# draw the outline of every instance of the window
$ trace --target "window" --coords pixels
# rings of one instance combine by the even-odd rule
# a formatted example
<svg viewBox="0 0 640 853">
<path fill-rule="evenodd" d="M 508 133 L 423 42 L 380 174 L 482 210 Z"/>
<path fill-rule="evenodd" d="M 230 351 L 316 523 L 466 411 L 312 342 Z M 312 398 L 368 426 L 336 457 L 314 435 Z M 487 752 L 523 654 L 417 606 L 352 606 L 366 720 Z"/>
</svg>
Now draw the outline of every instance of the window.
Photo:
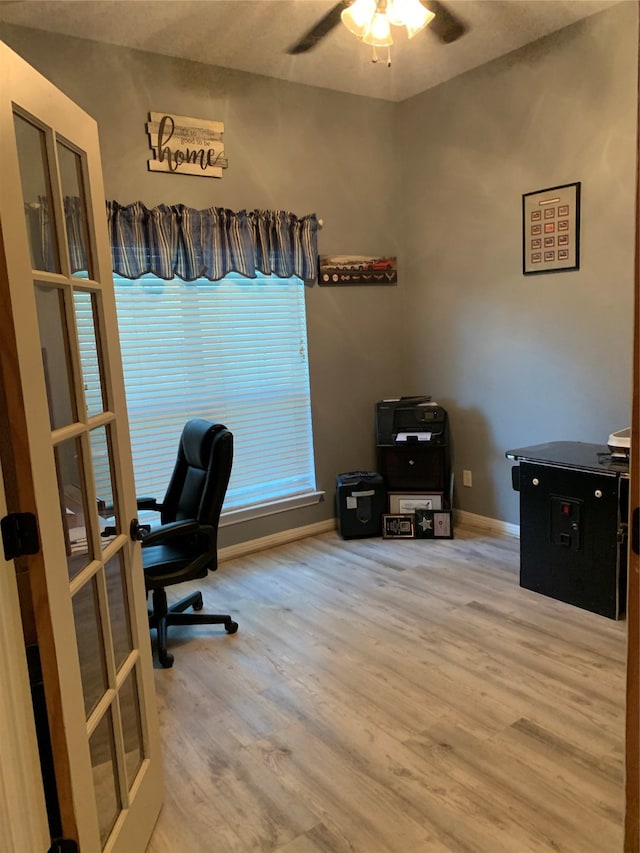
<svg viewBox="0 0 640 853">
<path fill-rule="evenodd" d="M 215 282 L 202 278 L 188 283 L 176 278 L 167 282 L 149 274 L 137 280 L 114 277 L 137 494 L 162 497 L 169 481 L 183 424 L 193 416 L 224 423 L 234 434 L 234 464 L 225 502 L 225 513 L 249 509 L 249 515 L 259 515 L 292 504 L 316 501 L 307 348 L 304 286 L 298 277 L 286 279 L 258 274 L 255 280 L 233 274 Z"/>
</svg>

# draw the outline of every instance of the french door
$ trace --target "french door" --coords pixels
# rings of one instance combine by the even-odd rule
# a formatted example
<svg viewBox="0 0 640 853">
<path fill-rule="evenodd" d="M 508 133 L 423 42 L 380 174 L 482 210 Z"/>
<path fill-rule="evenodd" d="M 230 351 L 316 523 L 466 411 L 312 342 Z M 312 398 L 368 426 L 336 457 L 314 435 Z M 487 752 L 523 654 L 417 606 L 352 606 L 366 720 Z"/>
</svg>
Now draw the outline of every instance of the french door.
<svg viewBox="0 0 640 853">
<path fill-rule="evenodd" d="M 136 853 L 144 851 L 161 805 L 162 779 L 146 604 L 139 543 L 135 539 L 135 495 L 116 318 L 97 130 L 94 120 L 0 42 L 0 456 L 8 514 L 6 529 L 15 533 L 10 555 L 15 568 L 25 644 L 41 668 L 55 779 L 55 803 L 48 816 L 62 836 L 76 841 L 83 853 Z"/>
</svg>

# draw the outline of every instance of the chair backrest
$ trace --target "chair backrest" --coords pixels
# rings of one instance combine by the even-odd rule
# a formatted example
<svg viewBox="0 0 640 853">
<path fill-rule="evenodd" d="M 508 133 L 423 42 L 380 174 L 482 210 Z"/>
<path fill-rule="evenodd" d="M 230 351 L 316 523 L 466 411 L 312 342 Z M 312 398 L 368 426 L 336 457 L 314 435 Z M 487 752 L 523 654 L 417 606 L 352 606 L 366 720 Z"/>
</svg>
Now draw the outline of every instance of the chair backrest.
<svg viewBox="0 0 640 853">
<path fill-rule="evenodd" d="M 233 457 L 233 435 L 224 425 L 200 419 L 192 419 L 185 424 L 181 437 L 175 467 L 162 504 L 161 520 L 163 524 L 178 520 L 193 519 L 202 524 L 210 525 L 217 531 L 219 519 L 231 472 Z"/>
</svg>

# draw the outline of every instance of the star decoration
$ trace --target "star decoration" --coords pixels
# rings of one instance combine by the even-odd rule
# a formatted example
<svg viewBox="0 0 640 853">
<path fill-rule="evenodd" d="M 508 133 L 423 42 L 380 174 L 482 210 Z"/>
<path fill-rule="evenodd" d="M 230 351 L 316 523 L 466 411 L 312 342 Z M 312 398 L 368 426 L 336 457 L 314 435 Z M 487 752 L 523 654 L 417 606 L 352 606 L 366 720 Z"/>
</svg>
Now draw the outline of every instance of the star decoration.
<svg viewBox="0 0 640 853">
<path fill-rule="evenodd" d="M 433 525 L 432 519 L 423 516 L 419 524 L 419 525 L 424 533 L 427 530 L 431 530 Z"/>
</svg>

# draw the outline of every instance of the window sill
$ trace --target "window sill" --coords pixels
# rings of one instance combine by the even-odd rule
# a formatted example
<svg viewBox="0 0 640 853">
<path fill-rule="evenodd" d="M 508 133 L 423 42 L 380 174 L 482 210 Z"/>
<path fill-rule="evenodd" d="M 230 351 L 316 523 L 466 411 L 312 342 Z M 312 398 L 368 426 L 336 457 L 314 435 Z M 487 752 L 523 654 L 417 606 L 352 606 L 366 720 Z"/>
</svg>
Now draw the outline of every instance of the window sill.
<svg viewBox="0 0 640 853">
<path fill-rule="evenodd" d="M 321 491 L 314 491 L 272 502 L 234 510 L 223 511 L 220 521 L 219 526 L 224 527 L 256 519 L 283 512 L 317 504 L 324 499 L 325 492 Z"/>
</svg>

